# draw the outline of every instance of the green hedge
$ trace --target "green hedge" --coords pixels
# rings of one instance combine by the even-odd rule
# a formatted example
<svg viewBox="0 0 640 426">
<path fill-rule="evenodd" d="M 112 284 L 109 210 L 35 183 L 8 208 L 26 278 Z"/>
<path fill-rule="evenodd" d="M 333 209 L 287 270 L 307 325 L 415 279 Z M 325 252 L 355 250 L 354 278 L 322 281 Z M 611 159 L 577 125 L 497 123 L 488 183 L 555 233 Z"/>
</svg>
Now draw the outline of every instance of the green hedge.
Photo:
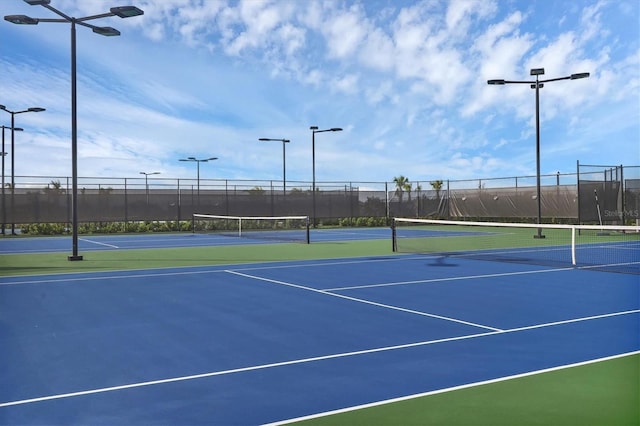
<svg viewBox="0 0 640 426">
<path fill-rule="evenodd" d="M 192 221 L 142 221 L 140 222 L 96 222 L 82 223 L 78 225 L 78 234 L 103 234 L 126 233 L 172 232 L 188 232 L 192 231 Z M 31 223 L 27 224 L 18 225 L 23 235 L 68 235 L 73 233 L 68 223 Z M 387 226 L 387 218 L 381 217 L 360 217 L 358 218 L 348 218 L 324 220 L 318 225 L 328 227 L 374 227 Z"/>
</svg>

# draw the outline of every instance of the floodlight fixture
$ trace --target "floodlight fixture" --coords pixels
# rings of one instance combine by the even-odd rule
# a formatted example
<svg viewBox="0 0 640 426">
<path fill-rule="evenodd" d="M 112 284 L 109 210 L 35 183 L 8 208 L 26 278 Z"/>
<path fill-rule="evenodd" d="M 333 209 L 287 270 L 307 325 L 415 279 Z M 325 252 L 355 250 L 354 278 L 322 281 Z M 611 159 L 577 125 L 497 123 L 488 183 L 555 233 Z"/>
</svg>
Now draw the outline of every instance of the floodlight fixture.
<svg viewBox="0 0 640 426">
<path fill-rule="evenodd" d="M 143 15 L 144 13 L 142 10 L 134 6 L 121 6 L 117 7 L 110 7 L 110 11 L 112 14 L 121 18 L 125 18 Z"/>
<path fill-rule="evenodd" d="M 68 15 L 50 5 L 50 0 L 24 0 L 27 4 L 42 6 L 59 16 L 59 18 L 34 18 L 23 15 L 8 15 L 3 18 L 7 21 L 15 24 L 30 25 L 35 25 L 40 22 L 55 23 L 71 23 L 71 124 L 72 190 L 72 255 L 67 257 L 69 261 L 82 260 L 82 256 L 78 255 L 78 211 L 77 140 L 77 103 L 76 50 L 76 24 L 86 27 L 91 28 L 94 33 L 105 36 L 119 36 L 121 32 L 111 27 L 101 27 L 86 23 L 88 21 L 115 16 L 124 18 L 142 15 L 143 11 L 134 6 L 125 6 L 113 7 L 106 13 L 76 18 Z"/>
<path fill-rule="evenodd" d="M 93 26 L 92 29 L 94 33 L 105 36 L 117 36 L 121 35 L 120 31 L 114 28 L 110 27 L 97 27 Z"/>
<path fill-rule="evenodd" d="M 30 17 L 25 15 L 6 15 L 3 19 L 11 23 L 22 25 L 36 25 L 39 23 L 39 19 Z"/>
<path fill-rule="evenodd" d="M 199 209 L 200 201 L 200 163 L 207 162 L 212 160 L 216 160 L 219 158 L 215 157 L 211 157 L 203 159 L 198 159 L 195 157 L 188 157 L 185 159 L 179 159 L 179 161 L 188 162 L 195 162 L 197 165 L 197 205 Z"/>
<path fill-rule="evenodd" d="M 581 79 L 584 78 L 588 78 L 590 75 L 591 74 L 587 72 L 585 73 L 580 73 L 572 74 L 570 77 L 571 80 Z"/>
<path fill-rule="evenodd" d="M 287 143 L 291 142 L 289 141 L 291 140 L 282 138 L 283 139 L 271 138 L 259 138 L 259 141 L 277 141 L 282 142 L 283 168 L 283 197 L 286 197 L 286 147 L 285 149 L 286 143 Z"/>
<path fill-rule="evenodd" d="M 12 132 L 17 131 L 23 131 L 23 128 L 16 127 L 12 127 L 1 125 L 2 131 L 2 144 L 0 154 L 2 156 L 1 165 L 2 173 L 1 186 L 2 208 L 2 215 L 1 234 L 5 235 L 6 219 L 6 212 L 5 189 L 5 156 L 9 154 L 5 150 L 5 129 L 11 129 Z M 6 109 L 6 107 L 2 106 L 2 109 Z"/>
<path fill-rule="evenodd" d="M 15 228 L 15 215 L 14 213 L 15 197 L 15 132 L 18 128 L 15 127 L 15 116 L 19 114 L 34 112 L 41 112 L 46 110 L 40 107 L 32 107 L 22 110 L 16 111 L 10 110 L 4 105 L 0 105 L 0 109 L 10 114 L 11 116 L 11 170 L 11 204 L 12 220 L 11 231 L 12 235 L 16 235 Z M 5 126 L 3 126 L 2 144 L 3 144 L 2 150 L 4 153 L 4 132 Z M 3 170 L 3 179 L 4 177 L 4 155 L 3 158 L 3 162 L 2 166 Z M 3 184 L 3 195 L 4 193 L 4 182 Z M 3 201 L 3 207 L 4 205 L 4 199 Z"/>
<path fill-rule="evenodd" d="M 531 89 L 535 89 L 536 99 L 536 179 L 536 186 L 537 212 L 537 223 L 541 225 L 542 217 L 541 211 L 540 164 L 540 122 L 539 99 L 539 90 L 544 88 L 544 83 L 553 82 L 563 80 L 575 80 L 589 77 L 591 73 L 577 73 L 557 78 L 543 80 L 539 80 L 539 76 L 545 73 L 544 68 L 532 68 L 529 75 L 536 76 L 535 80 L 531 81 L 514 81 L 499 79 L 487 80 L 488 85 L 521 84 L 530 84 Z M 545 238 L 542 234 L 542 229 L 538 227 L 537 233 L 533 238 Z"/>
<path fill-rule="evenodd" d="M 315 170 L 315 134 L 325 132 L 333 132 L 342 131 L 342 128 L 334 127 L 326 129 L 319 130 L 318 126 L 310 126 L 310 130 L 312 131 L 312 209 L 313 215 L 312 222 L 314 229 L 317 225 L 316 218 L 316 193 Z"/>
</svg>

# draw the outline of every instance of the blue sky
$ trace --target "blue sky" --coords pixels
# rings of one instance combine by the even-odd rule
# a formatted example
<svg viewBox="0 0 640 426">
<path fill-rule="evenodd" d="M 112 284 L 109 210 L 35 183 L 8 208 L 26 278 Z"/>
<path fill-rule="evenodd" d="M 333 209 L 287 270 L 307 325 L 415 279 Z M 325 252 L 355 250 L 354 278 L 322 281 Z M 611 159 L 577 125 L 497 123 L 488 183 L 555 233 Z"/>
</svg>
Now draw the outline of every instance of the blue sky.
<svg viewBox="0 0 640 426">
<path fill-rule="evenodd" d="M 311 126 L 344 128 L 342 132 L 316 134 L 316 180 L 321 181 L 385 182 L 401 174 L 413 181 L 484 178 L 535 174 L 535 92 L 526 85 L 488 86 L 487 79 L 530 80 L 529 69 L 545 67 L 545 79 L 590 71 L 589 79 L 548 83 L 541 91 L 541 173 L 575 173 L 576 163 L 640 165 L 640 6 L 636 0 L 566 0 L 338 1 L 320 0 L 226 1 L 212 0 L 51 0 L 51 5 L 74 17 L 103 13 L 113 6 L 132 4 L 144 9 L 144 16 L 127 19 L 109 17 L 92 23 L 118 28 L 121 37 L 104 37 L 78 26 L 78 70 L 79 176 L 138 177 L 140 172 L 161 171 L 164 178 L 194 178 L 195 164 L 177 161 L 185 157 L 219 157 L 217 161 L 201 165 L 201 178 L 273 180 L 282 179 L 282 143 L 257 141 L 259 137 L 291 139 L 286 148 L 287 180 L 312 181 Z M 44 106 L 46 112 L 16 115 L 16 125 L 26 130 L 16 134 L 16 175 L 70 176 L 70 29 L 68 24 L 16 25 L 0 21 L 0 103 L 13 110 Z M 21 14 L 42 18 L 56 18 L 52 11 L 17 0 L 1 0 L 0 15 Z M 0 112 L 0 123 L 10 125 L 10 115 Z"/>
</svg>

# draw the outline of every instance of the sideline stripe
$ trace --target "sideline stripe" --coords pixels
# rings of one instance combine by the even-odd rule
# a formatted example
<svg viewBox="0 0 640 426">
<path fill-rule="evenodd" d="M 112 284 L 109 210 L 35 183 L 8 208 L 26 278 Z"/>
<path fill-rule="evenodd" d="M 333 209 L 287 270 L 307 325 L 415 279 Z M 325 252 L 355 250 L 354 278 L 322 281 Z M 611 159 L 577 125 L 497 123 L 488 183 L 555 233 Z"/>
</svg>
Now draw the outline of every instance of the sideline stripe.
<svg viewBox="0 0 640 426">
<path fill-rule="evenodd" d="M 509 376 L 442 389 L 381 401 L 321 413 L 269 423 L 261 426 L 277 426 L 338 414 L 399 402 L 429 396 L 485 385 L 515 379 L 561 370 L 612 360 L 619 358 L 640 354 L 640 350 L 627 353 L 576 363 L 560 366 Z"/>
<path fill-rule="evenodd" d="M 98 242 L 98 241 L 81 238 L 78 240 L 83 241 L 84 241 L 92 244 L 104 246 L 112 248 L 121 248 L 119 247 L 111 244 Z"/>
<path fill-rule="evenodd" d="M 306 363 L 389 351 L 437 344 L 516 332 L 538 328 L 549 327 L 576 322 L 593 320 L 601 318 L 626 315 L 640 312 L 640 310 L 628 311 L 575 319 L 501 331 L 495 331 L 427 341 L 362 350 L 307 358 L 260 365 L 205 373 L 194 375 L 169 378 L 109 387 L 74 392 L 0 403 L 0 408 L 39 402 L 114 391 L 198 379 L 224 375 Z"/>
<path fill-rule="evenodd" d="M 541 270 L 536 270 L 513 272 L 488 274 L 452 277 L 448 277 L 420 280 L 404 281 L 376 284 L 344 287 L 340 287 L 325 289 L 325 291 L 339 291 L 346 290 L 370 288 L 390 286 L 427 283 L 438 282 L 442 282 L 474 279 L 521 275 L 543 273 L 554 272 L 569 271 L 575 269 L 572 267 L 570 268 L 561 268 Z"/>
<path fill-rule="evenodd" d="M 501 329 L 497 328 L 444 316 L 417 311 L 396 306 L 379 303 L 340 294 L 332 293 L 328 291 L 285 282 L 261 277 L 228 270 L 228 273 L 244 277 L 296 288 L 314 292 L 330 296 L 366 304 L 408 313 L 434 318 L 476 327 L 494 331 L 504 331 Z"/>
</svg>

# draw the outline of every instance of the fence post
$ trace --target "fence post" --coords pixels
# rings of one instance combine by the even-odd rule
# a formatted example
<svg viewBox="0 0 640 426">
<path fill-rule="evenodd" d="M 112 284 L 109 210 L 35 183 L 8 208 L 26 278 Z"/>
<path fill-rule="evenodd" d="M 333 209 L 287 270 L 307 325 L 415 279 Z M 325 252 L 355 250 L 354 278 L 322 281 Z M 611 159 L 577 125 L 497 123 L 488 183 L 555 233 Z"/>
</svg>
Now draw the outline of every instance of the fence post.
<svg viewBox="0 0 640 426">
<path fill-rule="evenodd" d="M 128 193 L 127 182 L 127 178 L 124 178 L 124 207 L 124 229 L 125 233 L 127 231 L 128 219 Z"/>
</svg>

